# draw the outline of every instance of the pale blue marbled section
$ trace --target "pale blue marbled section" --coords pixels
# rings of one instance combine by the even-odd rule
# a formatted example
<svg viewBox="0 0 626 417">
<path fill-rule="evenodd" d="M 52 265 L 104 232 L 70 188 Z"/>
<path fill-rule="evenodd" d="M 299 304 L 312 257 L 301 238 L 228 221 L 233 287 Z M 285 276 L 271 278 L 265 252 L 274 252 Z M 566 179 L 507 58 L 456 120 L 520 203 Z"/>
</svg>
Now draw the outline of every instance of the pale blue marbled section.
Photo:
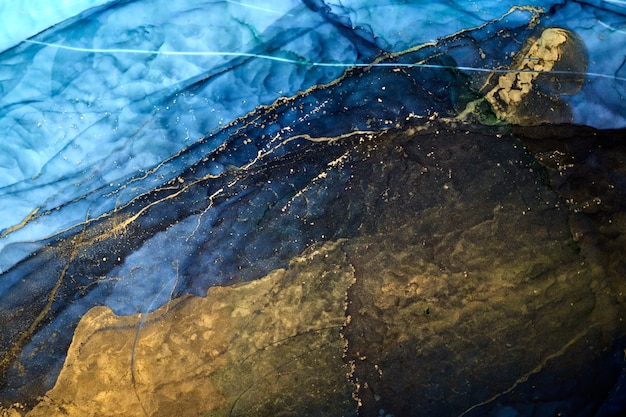
<svg viewBox="0 0 626 417">
<path fill-rule="evenodd" d="M 296 3 L 293 14 L 241 6 L 238 2 L 175 2 L 177 10 L 172 10 L 173 3 L 165 1 L 143 1 L 97 11 L 87 18 L 69 21 L 38 36 L 34 40 L 57 45 L 53 46 L 26 43 L 0 56 L 0 66 L 4 62 L 7 75 L 0 85 L 4 93 L 0 101 L 0 127 L 7 133 L 0 144 L 0 209 L 5 215 L 0 218 L 0 231 L 15 224 L 36 208 L 51 209 L 92 192 L 98 193 L 76 206 L 75 215 L 64 216 L 8 236 L 0 244 L 40 238 L 90 216 L 99 215 L 158 184 L 142 184 L 140 188 L 119 189 L 129 176 L 139 176 L 166 158 L 260 104 L 269 104 L 281 95 L 291 95 L 300 89 L 316 83 L 330 81 L 341 73 L 345 68 L 320 68 L 264 59 L 255 59 L 237 54 L 264 54 L 291 60 L 333 61 L 338 54 L 349 62 L 358 61 L 357 51 L 330 26 Z M 118 50 L 98 53 L 60 49 L 59 45 L 83 49 Z M 164 14 L 147 17 L 145 10 L 165 10 Z M 332 47 L 320 48 L 324 40 L 332 39 Z M 113 198 L 94 200 L 113 191 Z M 160 180 L 174 176 L 177 172 L 167 172 Z M 183 51 L 202 55 L 176 55 Z M 282 9 L 292 7 L 288 2 L 282 2 Z M 286 32 L 289 24 L 298 26 Z"/>
<path fill-rule="evenodd" d="M 110 0 L 57 0 L 53 1 L 45 0 L 22 0 L 18 2 L 8 1 L 0 2 L 0 52 L 8 49 L 55 24 L 78 14 L 89 8 L 95 7 L 108 2 Z"/>
</svg>

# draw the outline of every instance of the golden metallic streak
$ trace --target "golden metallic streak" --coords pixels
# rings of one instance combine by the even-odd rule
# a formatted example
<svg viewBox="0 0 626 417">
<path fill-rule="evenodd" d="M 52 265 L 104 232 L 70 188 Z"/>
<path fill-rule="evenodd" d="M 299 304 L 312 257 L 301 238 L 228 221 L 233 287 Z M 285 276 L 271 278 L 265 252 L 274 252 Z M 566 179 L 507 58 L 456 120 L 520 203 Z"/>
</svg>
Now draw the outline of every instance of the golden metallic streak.
<svg viewBox="0 0 626 417">
<path fill-rule="evenodd" d="M 210 178 L 217 178 L 220 176 L 209 175 L 195 180 L 191 183 L 182 188 L 176 193 L 169 195 L 162 199 L 155 201 L 144 207 L 139 211 L 120 224 L 115 225 L 112 229 L 109 229 L 102 233 L 92 238 L 88 241 L 85 240 L 84 245 L 88 245 L 95 241 L 99 241 L 107 237 L 108 235 L 117 233 L 121 231 L 140 216 L 144 212 L 150 207 L 170 198 L 177 196 L 188 188 L 197 183 Z M 88 219 L 82 222 L 59 231 L 51 236 L 56 236 L 67 232 L 79 226 L 85 227 L 90 224 L 110 217 L 110 221 L 114 221 L 115 214 L 133 204 L 141 198 L 155 191 L 158 191 L 177 188 L 167 185 L 155 190 L 150 190 L 135 197 L 125 204 L 117 208 L 110 212 L 105 213 L 97 217 Z"/>
<path fill-rule="evenodd" d="M 186 185 L 176 192 L 169 195 L 161 199 L 155 201 L 145 206 L 122 222 L 116 225 L 104 235 L 100 235 L 94 238 L 94 240 L 99 240 L 104 238 L 110 234 L 114 235 L 120 233 L 120 234 L 132 223 L 136 220 L 151 207 L 178 196 L 194 185 L 204 180 L 217 177 L 210 175 L 205 176 L 205 177 L 198 179 L 187 185 Z M 150 191 L 132 199 L 127 204 L 121 207 L 123 208 L 129 206 L 139 198 L 151 192 Z M 115 211 L 112 213 L 108 213 L 104 215 L 100 216 L 100 218 L 112 215 Z M 167 189 L 172 187 L 157 188 L 157 191 Z M 98 219 L 93 219 L 89 221 L 94 221 Z"/>
<path fill-rule="evenodd" d="M 343 163 L 349 156 L 352 150 L 348 150 L 338 158 L 332 161 L 327 164 L 327 168 L 310 181 L 310 183 L 296 193 L 290 200 L 285 203 L 281 209 L 281 212 L 285 212 L 291 205 L 294 201 L 304 195 L 307 191 L 311 189 L 315 182 L 326 178 L 329 170 Z"/>
<path fill-rule="evenodd" d="M 356 70 L 360 68 L 366 71 L 371 69 L 381 62 L 415 52 L 430 46 L 435 46 L 438 41 L 434 41 L 421 44 L 398 52 L 386 54 L 374 60 L 371 65 L 364 67 L 355 67 L 349 68 L 339 77 L 327 83 L 314 85 L 289 97 L 281 97 L 275 100 L 272 104 L 259 106 L 245 115 L 231 121 L 226 127 L 233 127 L 240 123 L 245 123 L 236 131 L 239 131 L 251 125 L 261 117 L 261 110 L 268 112 L 297 99 L 305 96 L 314 91 L 324 89 L 339 84 Z M 443 40 L 452 38 L 466 32 L 483 28 L 489 25 L 502 20 L 516 11 L 528 11 L 534 14 L 529 24 L 530 28 L 535 27 L 539 22 L 539 15 L 544 12 L 544 8 L 529 6 L 513 6 L 508 11 L 498 18 L 493 19 L 473 28 L 463 29 L 457 32 L 441 38 Z M 255 115 L 255 112 L 258 115 L 245 124 L 246 119 Z M 423 64 L 425 60 L 415 65 Z M 225 142 L 222 146 L 226 146 Z"/>
<path fill-rule="evenodd" d="M 292 136 L 279 143 L 277 146 L 267 151 L 259 150 L 257 156 L 250 162 L 239 169 L 246 170 L 263 158 L 272 153 L 277 149 L 286 144 L 294 140 L 300 139 L 304 139 L 309 141 L 318 143 L 325 142 L 331 143 L 354 136 L 360 135 L 365 136 L 374 136 L 382 133 L 392 128 L 386 128 L 376 132 L 372 131 L 356 131 L 345 133 L 341 135 L 333 137 L 313 137 L 308 134 L 301 134 Z"/>
<path fill-rule="evenodd" d="M 453 38 L 463 33 L 484 28 L 489 25 L 493 24 L 502 20 L 511 14 L 516 11 L 528 11 L 534 14 L 529 24 L 530 28 L 535 27 L 539 22 L 539 15 L 545 11 L 542 7 L 524 6 L 514 6 L 501 16 L 485 22 L 477 27 L 462 29 L 457 32 L 442 37 L 441 40 L 445 40 Z M 385 60 L 395 58 L 414 52 L 418 51 L 428 46 L 435 46 L 439 41 L 434 41 L 415 46 L 395 53 L 391 53 L 386 56 L 383 56 L 374 61 L 373 65 Z M 425 63 L 423 61 L 419 63 Z"/>
<path fill-rule="evenodd" d="M 350 132 L 334 137 L 313 137 L 308 134 L 295 135 L 285 139 L 270 150 L 266 151 L 260 150 L 255 158 L 250 162 L 236 169 L 244 171 L 250 168 L 260 160 L 271 154 L 282 146 L 296 139 L 304 139 L 313 142 L 326 142 L 331 143 L 340 140 L 360 135 L 373 137 L 375 134 L 379 134 L 392 128 L 385 128 L 378 132 L 370 131 L 356 131 Z M 103 239 L 112 234 L 120 234 L 150 208 L 165 201 L 176 197 L 194 185 L 205 180 L 220 177 L 209 174 L 186 185 L 176 192 L 142 207 L 139 211 L 135 213 L 106 231 L 92 238 L 92 241 L 98 241 Z M 134 198 L 122 206 L 109 213 L 105 213 L 96 218 L 89 219 L 79 224 L 58 232 L 58 234 L 68 231 L 77 226 L 85 226 L 91 223 L 110 217 L 112 221 L 114 220 L 112 216 L 117 212 L 135 203 L 137 200 L 153 191 L 151 190 Z M 211 201 L 223 191 L 223 187 L 210 197 Z M 173 187 L 169 186 L 165 186 L 156 190 L 157 191 L 164 190 Z M 272 141 L 275 141 L 281 137 L 279 133 Z M 229 187 L 234 185 L 235 181 L 227 185 Z M 208 208 L 212 207 L 212 201 Z"/>
<path fill-rule="evenodd" d="M 250 168 L 260 160 L 273 153 L 277 149 L 291 141 L 298 139 L 305 139 L 314 142 L 327 142 L 331 143 L 343 139 L 359 135 L 370 136 L 383 132 L 388 128 L 380 132 L 364 131 L 356 131 L 343 134 L 336 137 L 313 137 L 308 134 L 295 135 L 286 139 L 268 151 L 259 151 L 257 157 L 247 164 L 237 169 L 244 171 Z M 208 175 L 195 180 L 191 183 L 186 185 L 176 192 L 147 205 L 120 223 L 116 224 L 113 228 L 93 238 L 94 242 L 100 240 L 111 234 L 120 234 L 150 208 L 165 201 L 176 197 L 185 191 L 190 187 L 202 181 L 213 178 L 218 178 L 219 176 Z M 123 206 L 110 213 L 106 213 L 96 218 L 85 221 L 80 225 L 84 225 L 107 217 L 110 217 L 118 211 L 133 204 L 138 199 L 154 191 L 150 191 L 134 198 Z M 223 191 L 223 187 L 210 197 L 211 201 Z M 167 188 L 167 187 L 156 189 L 159 191 Z M 236 182 L 234 182 L 227 185 L 230 187 Z M 208 208 L 212 207 L 212 201 Z M 274 140 L 279 138 L 281 136 L 277 136 Z"/>
<path fill-rule="evenodd" d="M 9 348 L 0 362 L 0 375 L 4 375 L 8 367 L 19 355 L 19 353 L 28 342 L 48 313 L 51 308 L 54 301 L 55 297 L 65 278 L 70 265 L 75 258 L 77 253 L 77 245 L 72 244 L 69 258 L 48 297 L 48 301 L 26 331 L 22 332 L 20 336 L 14 344 Z"/>
<path fill-rule="evenodd" d="M 211 208 L 213 207 L 213 199 L 221 193 L 225 189 L 221 188 L 218 190 L 210 196 L 209 197 L 210 202 L 208 206 L 199 214 L 197 218 L 197 222 L 196 226 L 192 232 L 185 240 L 188 241 L 194 236 L 197 230 L 199 230 L 202 218 L 207 211 Z"/>
<path fill-rule="evenodd" d="M 0 234 L 0 238 L 3 238 L 7 236 L 11 233 L 22 228 L 36 216 L 40 209 L 40 207 L 37 207 L 23 219 L 20 223 L 10 227 L 6 229 Z"/>
<path fill-rule="evenodd" d="M 308 134 L 304 134 L 292 136 L 282 141 L 278 145 L 267 151 L 259 151 L 256 158 L 247 164 L 237 169 L 244 171 L 250 168 L 260 160 L 271 154 L 282 146 L 296 139 L 305 139 L 314 142 L 327 142 L 331 143 L 343 139 L 359 135 L 366 136 L 381 132 L 363 131 L 354 131 L 334 137 L 313 137 Z M 97 236 L 95 240 L 101 239 L 110 233 L 113 234 L 122 233 L 129 225 L 135 221 L 150 208 L 165 201 L 176 197 L 185 191 L 190 187 L 202 181 L 212 178 L 217 178 L 218 176 L 208 175 L 190 183 L 179 190 L 159 200 L 153 202 L 143 207 L 137 212 L 120 223 L 116 225 L 104 235 Z M 152 191 L 150 191 L 133 199 L 116 211 L 120 210 L 134 203 L 136 200 Z M 88 220 L 85 224 L 106 217 L 110 216 L 115 212 L 104 214 L 97 218 Z M 220 189 L 210 197 L 211 201 L 224 189 Z M 272 140 L 279 139 L 279 135 Z M 161 188 L 157 190 L 168 189 L 166 188 Z M 231 187 L 234 183 L 227 185 Z M 212 202 L 209 206 L 211 208 Z"/>
</svg>

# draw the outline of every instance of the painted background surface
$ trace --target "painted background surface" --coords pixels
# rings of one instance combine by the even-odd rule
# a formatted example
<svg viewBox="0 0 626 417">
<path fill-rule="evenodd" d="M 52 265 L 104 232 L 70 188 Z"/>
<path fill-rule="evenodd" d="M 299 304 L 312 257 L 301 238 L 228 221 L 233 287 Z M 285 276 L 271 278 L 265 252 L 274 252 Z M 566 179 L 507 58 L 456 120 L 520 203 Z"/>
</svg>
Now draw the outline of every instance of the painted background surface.
<svg viewBox="0 0 626 417">
<path fill-rule="evenodd" d="M 546 387 L 551 377 L 573 383 L 544 402 L 550 411 L 567 408 L 569 415 L 610 415 L 610 403 L 621 413 L 622 326 L 624 166 L 622 142 L 626 125 L 626 8 L 618 1 L 517 2 L 283 1 L 272 5 L 258 1 L 148 1 L 25 3 L 19 7 L 0 4 L 0 115 L 0 337 L 1 405 L 24 404 L 24 413 L 56 385 L 39 407 L 43 416 L 60 403 L 85 416 L 78 399 L 111 397 L 62 392 L 69 351 L 118 326 L 128 330 L 116 373 L 129 380 L 116 386 L 131 396 L 126 410 L 116 398 L 120 415 L 167 415 L 175 405 L 150 401 L 152 376 L 141 383 L 135 360 L 143 331 L 174 304 L 199 302 L 213 286 L 231 286 L 233 303 L 252 304 L 248 281 L 276 282 L 289 295 L 292 287 L 275 277 L 300 268 L 317 277 L 334 272 L 332 284 L 307 289 L 312 306 L 300 296 L 284 296 L 243 314 L 249 324 L 253 312 L 289 312 L 295 320 L 269 339 L 259 330 L 240 351 L 227 342 L 201 363 L 212 363 L 197 380 L 211 380 L 217 389 L 190 397 L 190 415 L 221 413 L 251 389 L 215 382 L 221 372 L 253 372 L 228 365 L 244 352 L 259 352 L 313 330 L 296 313 L 313 317 L 316 306 L 330 313 L 314 323 L 337 329 L 304 346 L 330 346 L 328 356 L 316 365 L 349 376 L 311 396 L 310 413 L 377 415 L 384 409 L 395 415 L 472 415 L 546 415 L 529 391 L 535 374 Z M 561 67 L 533 83 L 525 110 L 534 116 L 518 127 L 512 117 L 522 106 L 503 116 L 485 96 L 523 65 L 540 60 L 525 50 L 548 26 L 564 29 L 576 42 L 557 61 Z M 562 373 L 574 362 L 604 382 L 590 397 L 574 395 L 589 388 Z M 257 415 L 306 414 L 295 395 L 276 409 L 256 408 Z M 235 312 L 223 312 L 223 339 L 241 337 Z M 405 362 L 422 354 L 436 368 L 422 375 Z M 298 259 L 326 253 L 334 261 L 303 268 Z M 177 332 L 150 330 L 154 343 Z M 582 358 L 582 339 L 597 356 Z M 202 357 L 192 347 L 180 344 L 180 352 Z M 450 377 L 434 383 L 438 369 L 446 369 Z M 111 380 L 93 392 L 114 392 Z M 161 356 L 146 350 L 145 364 Z M 466 388 L 455 385 L 466 369 Z M 97 321 L 104 307 L 112 316 Z M 254 324 L 265 330 L 271 318 Z M 129 323 L 114 324 L 113 315 Z"/>
</svg>

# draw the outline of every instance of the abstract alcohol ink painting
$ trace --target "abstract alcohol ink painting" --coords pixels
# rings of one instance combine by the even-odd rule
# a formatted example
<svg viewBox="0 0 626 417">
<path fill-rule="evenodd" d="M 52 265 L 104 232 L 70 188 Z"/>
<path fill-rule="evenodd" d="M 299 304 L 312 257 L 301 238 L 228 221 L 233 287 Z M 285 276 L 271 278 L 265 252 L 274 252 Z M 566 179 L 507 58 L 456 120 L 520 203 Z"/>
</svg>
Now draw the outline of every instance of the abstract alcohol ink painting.
<svg viewBox="0 0 626 417">
<path fill-rule="evenodd" d="M 0 5 L 0 127 L 0 416 L 492 416 L 620 416 L 626 412 L 626 306 L 626 4 L 621 1 L 408 1 L 392 0 L 176 1 L 154 0 L 32 2 L 17 6 Z"/>
</svg>

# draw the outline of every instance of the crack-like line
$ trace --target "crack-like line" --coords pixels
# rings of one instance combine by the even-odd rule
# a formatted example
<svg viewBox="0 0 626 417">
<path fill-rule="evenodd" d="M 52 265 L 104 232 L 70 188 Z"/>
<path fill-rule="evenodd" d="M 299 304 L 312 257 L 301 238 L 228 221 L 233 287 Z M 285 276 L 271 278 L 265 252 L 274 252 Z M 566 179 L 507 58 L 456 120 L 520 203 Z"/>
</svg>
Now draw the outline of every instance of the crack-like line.
<svg viewBox="0 0 626 417">
<path fill-rule="evenodd" d="M 587 329 L 577 335 L 564 345 L 557 351 L 547 356 L 534 368 L 523 375 L 514 382 L 510 387 L 503 391 L 498 393 L 487 399 L 472 406 L 457 416 L 462 417 L 468 414 L 478 408 L 493 402 L 502 396 L 510 393 L 520 385 L 528 381 L 530 377 L 542 371 L 549 361 L 563 354 L 574 344 L 587 334 L 590 329 Z"/>
<path fill-rule="evenodd" d="M 138 325 L 136 330 L 132 348 L 130 362 L 131 383 L 135 395 L 146 417 L 150 415 L 147 411 L 137 389 L 135 364 L 136 362 L 136 350 L 138 343 L 141 329 L 144 325 L 149 314 L 156 301 L 164 291 L 168 287 L 170 283 L 174 282 L 170 291 L 170 298 L 174 291 L 179 279 L 178 263 L 176 263 L 175 269 L 176 273 L 174 277 L 169 280 L 167 284 L 163 286 L 159 292 L 152 300 L 143 314 L 141 320 Z"/>
<path fill-rule="evenodd" d="M 58 278 L 54 286 L 49 293 L 47 301 L 37 316 L 32 322 L 26 331 L 22 332 L 19 338 L 9 348 L 0 362 L 0 376 L 4 377 L 9 366 L 13 361 L 17 359 L 22 348 L 27 345 L 38 328 L 50 311 L 57 295 L 67 275 L 69 269 L 76 257 L 78 252 L 78 247 L 85 243 L 80 233 L 76 239 L 70 243 L 70 253 L 68 259 L 60 273 Z M 87 218 L 89 217 L 89 213 L 87 213 Z M 86 231 L 83 228 L 83 233 Z"/>
</svg>

